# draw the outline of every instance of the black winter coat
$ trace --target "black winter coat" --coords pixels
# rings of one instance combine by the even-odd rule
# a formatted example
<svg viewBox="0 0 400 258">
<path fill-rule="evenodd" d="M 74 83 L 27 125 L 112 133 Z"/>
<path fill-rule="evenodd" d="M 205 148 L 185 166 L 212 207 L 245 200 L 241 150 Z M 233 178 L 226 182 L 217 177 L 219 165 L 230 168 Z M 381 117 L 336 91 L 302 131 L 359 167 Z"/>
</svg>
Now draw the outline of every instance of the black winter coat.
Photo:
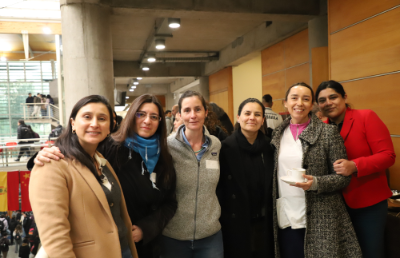
<svg viewBox="0 0 400 258">
<path fill-rule="evenodd" d="M 143 232 L 143 238 L 140 242 L 136 244 L 138 256 L 142 258 L 148 258 L 159 257 L 159 238 L 163 230 L 169 221 L 174 215 L 177 208 L 177 203 L 175 193 L 176 182 L 175 169 L 172 176 L 170 185 L 164 185 L 162 176 L 166 168 L 162 161 L 161 155 L 154 170 L 157 176 L 156 185 L 160 190 L 154 189 L 149 178 L 149 173 L 145 172 L 142 176 L 142 160 L 141 155 L 133 151 L 129 154 L 129 149 L 124 146 L 116 145 L 113 139 L 110 136 L 106 141 L 98 150 L 109 162 L 114 170 L 121 184 L 122 190 L 124 194 L 128 212 L 133 225 L 140 227 Z"/>
<path fill-rule="evenodd" d="M 239 148 L 235 132 L 223 141 L 220 153 L 220 179 L 217 189 L 217 193 L 221 208 L 221 214 L 220 221 L 222 228 L 224 248 L 224 258 L 251 258 L 251 221 L 249 195 L 246 184 L 246 177 L 247 167 L 243 160 L 242 153 Z M 265 200 L 266 214 L 264 228 L 266 243 L 267 257 L 272 257 L 274 253 L 273 231 L 272 224 L 272 175 L 274 166 L 273 153 L 269 138 L 265 137 L 268 147 L 263 153 L 264 163 L 266 168 L 265 185 Z"/>
</svg>

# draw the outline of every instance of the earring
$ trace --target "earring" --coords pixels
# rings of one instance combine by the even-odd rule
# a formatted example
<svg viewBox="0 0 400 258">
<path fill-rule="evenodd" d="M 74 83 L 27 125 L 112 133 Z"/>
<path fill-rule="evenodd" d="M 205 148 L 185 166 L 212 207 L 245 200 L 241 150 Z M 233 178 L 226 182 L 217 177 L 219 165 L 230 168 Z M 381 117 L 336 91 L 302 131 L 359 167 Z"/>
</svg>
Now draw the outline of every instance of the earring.
<svg viewBox="0 0 400 258">
<path fill-rule="evenodd" d="M 76 134 L 76 130 L 74 128 L 72 131 L 73 134 Z"/>
</svg>

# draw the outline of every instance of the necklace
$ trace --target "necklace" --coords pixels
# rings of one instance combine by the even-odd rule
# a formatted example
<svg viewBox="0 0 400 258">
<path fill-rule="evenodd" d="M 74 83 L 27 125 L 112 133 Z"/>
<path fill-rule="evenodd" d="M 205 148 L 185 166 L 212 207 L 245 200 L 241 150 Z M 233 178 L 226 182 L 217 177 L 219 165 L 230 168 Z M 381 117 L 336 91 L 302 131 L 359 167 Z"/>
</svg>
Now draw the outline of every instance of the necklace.
<svg viewBox="0 0 400 258">
<path fill-rule="evenodd" d="M 204 148 L 203 146 L 200 150 L 196 151 L 194 151 L 194 153 L 198 153 L 202 151 Z"/>
</svg>

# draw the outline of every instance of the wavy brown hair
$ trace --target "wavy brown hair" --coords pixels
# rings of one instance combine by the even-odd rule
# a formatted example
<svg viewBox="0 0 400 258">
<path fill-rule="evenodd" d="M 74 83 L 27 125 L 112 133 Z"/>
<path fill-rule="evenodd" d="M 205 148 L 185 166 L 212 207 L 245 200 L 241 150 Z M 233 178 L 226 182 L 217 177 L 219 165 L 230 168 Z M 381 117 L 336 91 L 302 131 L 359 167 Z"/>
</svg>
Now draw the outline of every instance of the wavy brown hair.
<svg viewBox="0 0 400 258">
<path fill-rule="evenodd" d="M 217 131 L 217 126 L 219 126 L 222 130 L 224 132 L 228 135 L 229 135 L 228 131 L 226 130 L 218 118 L 216 113 L 213 111 L 213 107 L 208 103 L 207 104 L 208 113 L 206 118 L 204 124 L 211 135 L 215 135 L 215 134 Z"/>
<path fill-rule="evenodd" d="M 167 143 L 167 137 L 165 115 L 162 107 L 159 101 L 155 95 L 149 94 L 143 94 L 134 100 L 131 105 L 125 117 L 122 121 L 118 130 L 118 131 L 113 134 L 112 137 L 119 146 L 122 146 L 128 137 L 134 137 L 136 134 L 134 130 L 136 127 L 136 113 L 144 103 L 152 103 L 156 105 L 158 109 L 159 114 L 158 115 L 162 118 L 155 133 L 159 135 L 160 151 L 160 157 L 159 161 L 166 172 L 163 176 L 162 174 L 163 182 L 166 187 L 170 186 L 175 183 L 176 178 L 175 177 L 174 169 L 172 163 L 172 158 L 168 150 Z"/>
</svg>

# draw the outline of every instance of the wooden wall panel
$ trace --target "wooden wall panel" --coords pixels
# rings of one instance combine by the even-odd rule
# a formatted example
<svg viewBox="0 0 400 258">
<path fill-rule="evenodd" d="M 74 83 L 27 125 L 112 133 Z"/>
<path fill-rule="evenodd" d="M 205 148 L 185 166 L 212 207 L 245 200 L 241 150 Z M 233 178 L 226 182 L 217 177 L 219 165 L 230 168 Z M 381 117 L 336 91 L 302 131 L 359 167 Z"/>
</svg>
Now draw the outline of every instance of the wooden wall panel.
<svg viewBox="0 0 400 258">
<path fill-rule="evenodd" d="M 229 87 L 232 87 L 232 67 L 227 67 L 209 76 L 209 90 L 210 94 L 212 93 L 216 93 L 221 91 L 228 90 Z"/>
<path fill-rule="evenodd" d="M 345 83 L 343 85 L 348 96 L 348 104 L 349 102 L 354 109 L 369 109 L 374 110 L 386 125 L 388 128 L 391 134 L 395 134 L 400 135 L 400 114 L 399 103 L 400 89 L 399 85 L 400 77 L 400 73 L 394 74 L 362 80 Z"/>
<path fill-rule="evenodd" d="M 232 71 L 232 67 L 228 67 L 214 74 L 209 76 L 209 98 L 211 102 L 214 102 L 223 108 L 233 123 L 233 86 Z M 224 95 L 224 99 L 220 98 Z"/>
<path fill-rule="evenodd" d="M 312 81 L 313 89 L 315 92 L 317 88 L 321 82 L 329 80 L 329 68 L 328 51 L 328 47 L 317 47 L 319 48 L 314 48 L 311 50 L 312 54 Z"/>
<path fill-rule="evenodd" d="M 284 106 L 283 101 L 285 100 L 281 99 L 278 99 L 280 100 L 273 100 L 273 103 L 272 110 L 277 113 L 286 112 L 286 108 Z"/>
<path fill-rule="evenodd" d="M 400 161 L 397 160 L 399 160 L 397 157 L 396 162 L 393 166 L 389 168 L 390 176 L 390 188 L 395 190 L 399 190 L 400 192 Z M 394 145 L 395 152 L 399 157 L 400 153 L 400 138 L 398 138 L 392 137 L 392 141 Z"/>
<path fill-rule="evenodd" d="M 302 63 L 309 62 L 309 57 L 308 34 L 308 29 L 306 29 L 288 38 L 283 41 L 284 47 L 285 67 L 288 68 Z"/>
<path fill-rule="evenodd" d="M 400 8 L 398 8 L 334 34 L 330 36 L 330 66 L 331 64 L 330 78 L 340 81 L 400 70 L 400 64 L 399 60 L 400 54 Z"/>
<path fill-rule="evenodd" d="M 160 103 L 163 108 L 165 109 L 166 105 L 166 100 L 165 95 L 156 95 L 156 96 Z"/>
<path fill-rule="evenodd" d="M 306 82 L 304 83 L 310 84 L 310 67 L 309 63 L 308 63 L 289 69 L 286 70 L 286 85 L 285 90 L 295 83 L 302 82 Z"/>
<path fill-rule="evenodd" d="M 213 102 L 217 104 L 226 111 L 227 110 L 229 109 L 228 99 L 228 91 L 224 91 L 219 93 L 211 95 L 210 96 L 210 102 Z"/>
<path fill-rule="evenodd" d="M 284 59 L 284 49 L 283 42 L 280 42 L 266 49 L 261 52 L 262 66 L 262 75 L 270 74 L 274 72 L 282 70 L 285 68 Z"/>
<path fill-rule="evenodd" d="M 285 92 L 285 71 L 281 71 L 270 75 L 264 76 L 262 79 L 262 95 L 269 94 L 271 95 L 273 99 L 277 99 L 284 98 Z"/>
<path fill-rule="evenodd" d="M 328 17 L 329 21 L 329 34 L 350 25 L 367 18 L 400 4 L 400 0 L 329 0 L 328 5 L 329 13 Z"/>
</svg>

